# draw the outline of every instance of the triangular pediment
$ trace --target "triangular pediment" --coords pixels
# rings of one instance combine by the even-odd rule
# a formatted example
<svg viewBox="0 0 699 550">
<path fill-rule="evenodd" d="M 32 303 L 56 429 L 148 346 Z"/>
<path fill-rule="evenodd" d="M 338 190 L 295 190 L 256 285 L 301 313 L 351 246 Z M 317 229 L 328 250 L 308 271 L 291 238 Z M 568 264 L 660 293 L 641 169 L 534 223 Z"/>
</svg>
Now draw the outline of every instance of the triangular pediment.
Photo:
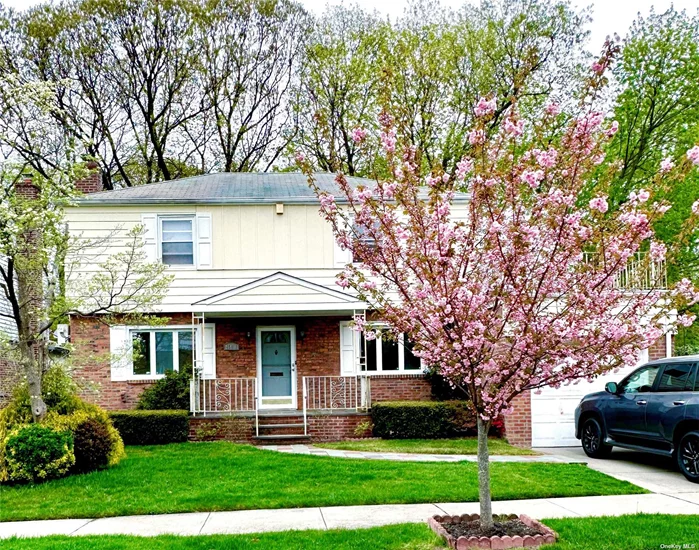
<svg viewBox="0 0 699 550">
<path fill-rule="evenodd" d="M 242 306 L 270 306 L 276 304 L 297 304 L 325 306 L 335 305 L 340 306 L 347 306 L 358 303 L 357 298 L 349 294 L 281 272 L 277 272 L 270 275 L 233 288 L 195 303 L 194 306 L 214 306 L 218 309 L 226 307 L 238 308 Z"/>
</svg>

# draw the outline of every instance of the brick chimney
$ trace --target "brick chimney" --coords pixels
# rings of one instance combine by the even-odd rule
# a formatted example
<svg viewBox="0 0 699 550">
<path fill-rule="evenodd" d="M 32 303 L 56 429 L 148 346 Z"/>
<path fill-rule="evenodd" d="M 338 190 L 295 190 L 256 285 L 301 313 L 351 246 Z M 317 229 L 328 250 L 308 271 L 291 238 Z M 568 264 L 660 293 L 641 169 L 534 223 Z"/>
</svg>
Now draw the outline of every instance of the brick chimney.
<svg viewBox="0 0 699 550">
<path fill-rule="evenodd" d="M 86 164 L 89 174 L 75 182 L 75 188 L 84 194 L 87 194 L 99 192 L 103 190 L 102 174 L 97 162 L 93 161 L 88 161 Z"/>
<path fill-rule="evenodd" d="M 39 195 L 39 190 L 33 181 L 33 176 L 31 173 L 23 174 L 20 180 L 15 183 L 15 194 L 25 200 L 36 200 Z"/>
</svg>

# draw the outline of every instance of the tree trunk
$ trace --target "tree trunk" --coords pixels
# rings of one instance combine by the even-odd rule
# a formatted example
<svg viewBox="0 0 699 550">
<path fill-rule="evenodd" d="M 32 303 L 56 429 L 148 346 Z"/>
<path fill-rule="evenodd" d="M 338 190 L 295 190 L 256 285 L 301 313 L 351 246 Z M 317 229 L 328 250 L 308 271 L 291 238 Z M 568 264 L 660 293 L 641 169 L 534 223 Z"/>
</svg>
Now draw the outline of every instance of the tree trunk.
<svg viewBox="0 0 699 550">
<path fill-rule="evenodd" d="M 23 345 L 21 349 L 23 370 L 26 375 L 32 413 L 34 421 L 38 422 L 42 420 L 46 414 L 47 408 L 42 396 L 42 372 L 43 372 L 39 350 L 35 349 L 37 345 Z"/>
<path fill-rule="evenodd" d="M 480 525 L 482 529 L 487 529 L 493 526 L 493 521 L 491 497 L 490 482 L 490 471 L 488 441 L 488 433 L 490 425 L 490 421 L 485 421 L 478 416 L 477 421 L 478 443 L 477 451 L 478 453 L 478 474 L 479 492 L 480 514 Z"/>
</svg>

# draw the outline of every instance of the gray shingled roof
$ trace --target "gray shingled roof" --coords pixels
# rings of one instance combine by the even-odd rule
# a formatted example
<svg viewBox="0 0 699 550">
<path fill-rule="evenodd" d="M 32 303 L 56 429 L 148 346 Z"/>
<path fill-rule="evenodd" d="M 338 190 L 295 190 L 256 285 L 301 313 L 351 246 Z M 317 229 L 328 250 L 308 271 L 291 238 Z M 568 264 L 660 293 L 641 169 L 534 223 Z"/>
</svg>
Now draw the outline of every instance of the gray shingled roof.
<svg viewBox="0 0 699 550">
<path fill-rule="evenodd" d="M 217 173 L 128 188 L 91 194 L 81 198 L 78 204 L 156 204 L 191 203 L 252 204 L 282 202 L 289 203 L 317 203 L 317 198 L 310 188 L 306 176 L 300 173 Z M 318 173 L 314 175 L 320 188 L 338 196 L 338 203 L 341 192 L 334 180 L 336 175 L 329 173 Z M 352 186 L 371 185 L 373 181 L 364 178 L 348 177 Z"/>
<path fill-rule="evenodd" d="M 308 185 L 307 177 L 301 173 L 216 173 L 121 189 L 90 194 L 79 199 L 78 204 L 83 205 L 200 204 L 258 204 L 282 202 L 286 203 L 317 204 L 317 198 Z M 342 203 L 342 194 L 335 181 L 335 173 L 316 173 L 315 178 L 319 187 L 337 197 L 337 202 Z M 369 179 L 354 177 L 347 177 L 353 188 L 361 185 L 370 186 L 375 182 Z"/>
</svg>

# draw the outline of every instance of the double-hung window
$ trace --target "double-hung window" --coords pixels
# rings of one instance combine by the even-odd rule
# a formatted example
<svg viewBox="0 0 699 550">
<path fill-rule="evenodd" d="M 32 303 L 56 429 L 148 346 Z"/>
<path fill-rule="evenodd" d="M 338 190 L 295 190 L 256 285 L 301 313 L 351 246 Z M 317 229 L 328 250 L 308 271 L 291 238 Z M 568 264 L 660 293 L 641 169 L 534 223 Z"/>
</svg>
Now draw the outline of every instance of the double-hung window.
<svg viewBox="0 0 699 550">
<path fill-rule="evenodd" d="M 194 254 L 194 217 L 163 217 L 159 218 L 160 226 L 160 253 L 162 263 L 168 265 L 194 265 L 195 261 Z"/>
<path fill-rule="evenodd" d="M 390 339 L 377 331 L 377 337 L 373 339 L 366 339 L 364 333 L 361 333 L 360 342 L 360 365 L 363 372 L 375 373 L 384 372 L 388 373 L 407 372 L 420 372 L 422 368 L 421 360 L 412 353 L 414 345 L 404 334 L 400 334 L 397 339 Z"/>
<path fill-rule="evenodd" d="M 167 371 L 178 371 L 185 368 L 190 368 L 193 364 L 193 349 L 192 328 L 187 329 L 135 329 L 130 332 L 132 348 L 132 372 L 133 376 L 156 377 L 164 376 Z"/>
</svg>

